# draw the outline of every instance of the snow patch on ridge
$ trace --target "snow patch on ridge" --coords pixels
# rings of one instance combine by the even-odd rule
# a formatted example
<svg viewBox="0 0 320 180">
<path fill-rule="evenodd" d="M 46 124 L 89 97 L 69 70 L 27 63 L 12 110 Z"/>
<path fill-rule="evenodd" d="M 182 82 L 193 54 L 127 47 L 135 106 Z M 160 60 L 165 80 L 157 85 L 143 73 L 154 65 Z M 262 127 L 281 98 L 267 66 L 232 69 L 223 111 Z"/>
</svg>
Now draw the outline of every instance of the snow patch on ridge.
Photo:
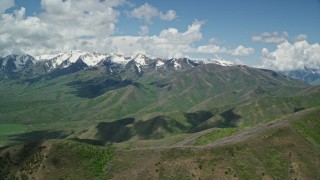
<svg viewBox="0 0 320 180">
<path fill-rule="evenodd" d="M 148 58 L 143 54 L 140 53 L 136 55 L 133 59 L 137 64 L 142 65 L 147 65 L 146 61 Z"/>
<path fill-rule="evenodd" d="M 156 62 L 156 67 L 159 67 L 164 65 L 165 63 L 159 60 Z"/>
<path fill-rule="evenodd" d="M 181 65 L 176 61 L 174 61 L 174 68 L 176 69 L 180 69 L 181 67 Z"/>
<path fill-rule="evenodd" d="M 82 55 L 78 58 L 81 58 L 85 64 L 86 63 L 89 66 L 94 66 L 98 64 L 100 62 L 108 56 L 96 53 L 92 53 L 94 54 L 87 53 L 87 54 Z"/>
<path fill-rule="evenodd" d="M 15 67 L 16 65 L 17 70 L 21 70 L 23 66 L 25 66 L 27 62 L 30 58 L 29 56 L 17 56 L 15 62 L 14 60 Z"/>
<path fill-rule="evenodd" d="M 215 64 L 223 66 L 233 66 L 238 65 L 234 63 L 229 61 L 218 59 L 203 59 L 201 60 L 193 60 L 194 62 L 202 64 Z"/>
<path fill-rule="evenodd" d="M 107 58 L 111 60 L 111 62 L 123 65 L 127 64 L 129 61 L 122 55 L 120 55 L 116 53 L 111 53 L 109 57 Z"/>
</svg>

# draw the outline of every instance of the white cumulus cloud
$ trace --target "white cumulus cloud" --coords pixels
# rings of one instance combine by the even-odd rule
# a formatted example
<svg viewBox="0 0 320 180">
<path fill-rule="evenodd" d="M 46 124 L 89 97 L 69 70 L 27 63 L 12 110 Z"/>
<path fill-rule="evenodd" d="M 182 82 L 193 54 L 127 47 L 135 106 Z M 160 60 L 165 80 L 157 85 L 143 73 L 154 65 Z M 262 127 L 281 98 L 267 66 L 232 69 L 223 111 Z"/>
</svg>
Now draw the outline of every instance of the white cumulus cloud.
<svg viewBox="0 0 320 180">
<path fill-rule="evenodd" d="M 238 47 L 230 52 L 231 55 L 236 56 L 248 56 L 254 53 L 254 49 L 251 47 L 244 47 L 243 45 L 239 45 Z"/>
<path fill-rule="evenodd" d="M 87 39 L 81 42 L 88 49 L 93 49 L 98 48 L 98 52 L 116 52 L 128 56 L 136 55 L 138 53 L 143 53 L 151 57 L 170 58 L 174 58 L 185 57 L 187 52 L 191 51 L 195 42 L 200 40 L 202 36 L 201 32 L 201 27 L 204 23 L 200 21 L 195 21 L 190 25 L 189 25 L 187 31 L 181 32 L 177 29 L 173 28 L 163 29 L 158 35 L 148 36 L 143 35 L 139 36 L 111 36 L 101 39 Z"/>
<path fill-rule="evenodd" d="M 168 10 L 170 11 L 166 11 L 168 12 L 164 14 L 165 13 L 160 12 L 160 16 L 159 14 L 160 19 L 164 20 L 165 21 L 171 21 L 175 19 L 176 17 L 176 12 L 173 10 Z"/>
<path fill-rule="evenodd" d="M 178 44 L 189 44 L 196 41 L 200 40 L 202 37 L 201 28 L 204 24 L 206 22 L 195 20 L 193 24 L 188 26 L 188 28 L 186 32 L 179 32 L 177 29 L 173 28 L 166 29 L 161 31 L 159 37 L 160 38 L 173 43 Z"/>
<path fill-rule="evenodd" d="M 221 44 L 222 43 L 220 39 L 214 37 L 209 39 L 209 43 L 214 44 Z"/>
<path fill-rule="evenodd" d="M 202 28 L 206 21 L 196 20 L 183 31 L 173 27 L 164 29 L 155 35 L 148 35 L 150 25 L 143 25 L 139 27 L 139 36 L 116 36 L 115 34 L 120 13 L 117 7 L 127 5 L 126 0 L 110 0 L 106 1 L 98 0 L 91 0 L 89 4 L 86 0 L 41 0 L 43 11 L 36 15 L 26 16 L 26 9 L 22 7 L 16 10 L 12 13 L 2 14 L 0 17 L 0 56 L 12 54 L 29 54 L 34 56 L 46 54 L 53 54 L 76 49 L 103 53 L 110 52 L 117 52 L 129 56 L 135 55 L 137 53 L 144 53 L 152 57 L 172 58 L 175 57 L 185 57 L 193 53 L 225 54 L 235 56 L 247 56 L 255 52 L 251 47 L 239 46 L 234 49 L 230 49 L 222 46 L 216 45 L 212 42 L 205 45 L 195 46 L 203 37 Z M 148 21 L 153 19 L 153 11 L 157 13 L 158 18 L 165 20 L 172 20 L 177 16 L 173 10 L 163 13 L 147 4 L 143 8 L 149 9 L 151 15 L 138 15 L 138 11 L 133 10 L 134 14 L 139 17 Z"/>
<path fill-rule="evenodd" d="M 193 49 L 193 44 L 198 41 L 202 38 L 201 28 L 205 23 L 202 21 L 195 20 L 188 28 L 185 32 L 180 32 L 178 29 L 172 28 L 165 29 L 160 32 L 159 35 L 149 36 L 139 36 L 135 37 L 131 36 L 126 36 L 110 37 L 106 47 L 110 49 L 129 56 L 133 55 L 137 53 L 144 53 L 150 56 L 155 57 L 169 58 L 178 57 L 184 57 L 186 52 L 191 52 Z"/>
<path fill-rule="evenodd" d="M 174 10 L 170 10 L 165 13 L 160 11 L 155 7 L 147 3 L 144 4 L 134 9 L 130 12 L 128 14 L 129 17 L 131 17 L 145 20 L 146 23 L 151 24 L 153 18 L 158 17 L 162 20 L 167 21 L 171 21 L 175 19 L 176 17 L 176 13 Z"/>
<path fill-rule="evenodd" d="M 5 12 L 6 10 L 14 6 L 15 4 L 14 0 L 1 0 L 0 3 L 0 14 L 6 13 Z"/>
<path fill-rule="evenodd" d="M 294 40 L 297 41 L 302 41 L 307 40 L 308 36 L 305 34 L 300 34 L 296 36 Z"/>
<path fill-rule="evenodd" d="M 202 53 L 220 54 L 223 54 L 228 53 L 229 50 L 225 47 L 223 47 L 213 44 L 208 44 L 210 45 L 206 45 L 200 46 L 198 47 L 195 52 Z"/>
<path fill-rule="evenodd" d="M 114 8 L 124 4 L 125 0 L 112 0 L 108 1 L 92 0 L 88 4 L 87 0 L 42 0 L 41 4 L 44 11 L 36 16 L 25 16 L 25 8 L 15 10 L 13 14 L 3 14 L 0 18 L 0 55 L 16 53 L 27 53 L 35 55 L 46 53 L 58 52 L 62 50 L 83 49 L 88 49 L 91 42 L 87 39 L 103 39 L 111 35 L 115 32 L 119 14 L 121 14 Z M 90 47 L 96 49 L 92 44 Z"/>
<path fill-rule="evenodd" d="M 279 44 L 284 42 L 287 41 L 289 36 L 287 32 L 281 32 L 283 33 L 275 32 L 271 32 L 273 33 L 267 32 L 265 32 L 257 35 L 253 35 L 251 38 L 251 39 L 253 42 L 257 42 L 271 44 Z"/>
<path fill-rule="evenodd" d="M 311 68 L 315 68 L 320 69 L 320 45 L 317 43 L 313 44 L 309 44 L 306 40 L 300 40 L 302 41 L 297 41 L 292 44 L 287 41 L 282 43 L 278 45 L 276 50 L 271 52 L 265 48 L 262 49 L 262 55 L 261 57 L 262 61 L 262 65 L 264 68 L 268 68 L 280 71 L 293 70 L 302 69 L 305 67 Z"/>
<path fill-rule="evenodd" d="M 249 56 L 253 54 L 254 53 L 254 49 L 251 47 L 246 47 L 242 45 L 240 45 L 234 49 L 229 49 L 225 47 L 214 44 L 210 44 L 206 45 L 200 46 L 193 50 L 192 50 L 193 52 L 202 53 L 219 54 L 227 54 L 233 56 Z"/>
</svg>

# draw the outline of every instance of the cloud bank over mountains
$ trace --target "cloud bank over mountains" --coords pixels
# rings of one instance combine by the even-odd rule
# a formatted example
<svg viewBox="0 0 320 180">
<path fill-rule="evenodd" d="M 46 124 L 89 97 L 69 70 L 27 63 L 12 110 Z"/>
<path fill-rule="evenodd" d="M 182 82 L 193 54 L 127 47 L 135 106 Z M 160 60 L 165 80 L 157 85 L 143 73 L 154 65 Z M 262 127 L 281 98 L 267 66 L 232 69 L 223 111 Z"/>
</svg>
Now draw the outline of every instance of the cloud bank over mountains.
<svg viewBox="0 0 320 180">
<path fill-rule="evenodd" d="M 253 48 L 240 45 L 234 49 L 230 49 L 210 43 L 211 44 L 196 47 L 194 44 L 202 38 L 201 28 L 206 22 L 197 20 L 188 26 L 186 31 L 182 32 L 175 28 L 169 28 L 161 30 L 158 35 L 148 36 L 149 30 L 149 26 L 155 18 L 165 21 L 174 21 L 177 16 L 175 11 L 170 9 L 165 12 L 159 10 L 151 5 L 146 3 L 127 12 L 127 16 L 145 21 L 146 25 L 141 26 L 137 36 L 116 36 L 117 26 L 121 12 L 119 8 L 125 6 L 129 6 L 129 2 L 122 0 L 115 0 L 107 1 L 93 0 L 89 3 L 85 0 L 41 0 L 42 12 L 36 15 L 26 16 L 27 9 L 23 8 L 18 9 L 11 13 L 2 14 L 0 21 L 2 25 L 0 28 L 0 55 L 6 55 L 15 53 L 36 55 L 45 54 L 49 54 L 76 49 L 93 51 L 97 51 L 102 53 L 106 52 L 115 51 L 127 55 L 131 55 L 142 52 L 155 57 L 163 57 L 168 58 L 185 56 L 189 53 L 201 53 L 228 54 L 232 56 L 246 56 L 250 55 L 254 52 Z M 14 4 L 11 4 L 5 7 L 9 8 Z"/>
<path fill-rule="evenodd" d="M 307 41 L 307 34 L 300 34 L 293 38 L 292 42 L 290 42 L 290 38 L 288 33 L 284 32 L 280 33 L 276 32 L 268 33 L 270 32 L 265 32 L 258 35 L 253 35 L 251 39 L 253 42 L 257 42 L 269 44 L 276 44 L 276 48 L 273 52 L 266 48 L 262 48 L 261 55 L 262 67 L 279 71 L 302 70 L 306 68 L 320 69 L 320 47 L 319 43 L 311 44 Z"/>
<path fill-rule="evenodd" d="M 304 69 L 305 67 L 319 69 L 320 67 L 320 45 L 317 43 L 313 44 L 309 44 L 306 40 L 300 40 L 293 43 L 286 41 L 278 45 L 276 50 L 271 52 L 266 48 L 262 48 L 262 54 L 261 58 L 263 63 L 263 67 L 281 71 Z"/>
</svg>

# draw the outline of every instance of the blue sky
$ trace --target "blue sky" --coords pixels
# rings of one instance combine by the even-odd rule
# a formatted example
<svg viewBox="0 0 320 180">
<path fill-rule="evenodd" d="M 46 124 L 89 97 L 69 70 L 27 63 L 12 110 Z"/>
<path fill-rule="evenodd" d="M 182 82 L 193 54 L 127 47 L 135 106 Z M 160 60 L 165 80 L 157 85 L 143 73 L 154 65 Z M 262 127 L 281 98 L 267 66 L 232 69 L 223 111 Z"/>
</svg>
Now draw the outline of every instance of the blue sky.
<svg viewBox="0 0 320 180">
<path fill-rule="evenodd" d="M 0 0 L 0 13 L 2 14 L 0 32 L 0 55 L 7 55 L 13 53 L 27 53 L 33 55 L 48 54 L 75 49 L 95 51 L 103 53 L 114 51 L 130 56 L 136 53 L 141 52 L 153 57 L 162 57 L 166 58 L 179 57 L 202 58 L 220 58 L 239 63 L 281 70 L 301 68 L 305 66 L 320 68 L 320 0 L 314 0 L 218 0 L 208 0 L 194 1 L 176 0 L 172 1 L 146 0 L 46 0 Z"/>
</svg>

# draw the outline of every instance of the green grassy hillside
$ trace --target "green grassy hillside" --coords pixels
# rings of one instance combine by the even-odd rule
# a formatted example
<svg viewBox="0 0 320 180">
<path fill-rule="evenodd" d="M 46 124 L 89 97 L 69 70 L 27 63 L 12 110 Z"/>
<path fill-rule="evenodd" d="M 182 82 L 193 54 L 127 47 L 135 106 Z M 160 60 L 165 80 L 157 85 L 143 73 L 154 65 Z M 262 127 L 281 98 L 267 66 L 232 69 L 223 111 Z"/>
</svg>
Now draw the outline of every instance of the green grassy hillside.
<svg viewBox="0 0 320 180">
<path fill-rule="evenodd" d="M 176 111 L 168 113 L 151 113 L 133 118 L 125 123 L 125 119 L 115 121 L 111 123 L 105 122 L 101 122 L 92 126 L 84 132 L 77 136 L 82 139 L 89 139 L 107 142 L 121 142 L 133 139 L 159 139 L 179 134 L 198 132 L 212 128 L 240 128 L 240 129 L 252 127 L 263 122 L 268 122 L 277 118 L 280 118 L 290 114 L 314 107 L 320 107 L 320 98 L 319 94 L 310 94 L 312 95 L 288 97 L 265 97 L 237 104 L 229 107 L 227 106 L 212 109 L 208 111 L 200 111 L 192 113 L 185 113 L 180 111 Z"/>
<path fill-rule="evenodd" d="M 204 132 L 198 136 L 191 134 L 187 136 L 180 136 L 175 139 L 175 143 L 151 147 L 146 145 L 137 147 L 132 146 L 124 149 L 124 144 L 118 144 L 101 146 L 87 144 L 92 142 L 81 142 L 77 140 L 53 140 L 9 147 L 0 150 L 0 177 L 7 179 L 15 178 L 78 179 L 210 179 L 214 178 L 223 179 L 315 179 L 319 177 L 320 157 L 318 131 L 320 127 L 318 122 L 320 109 L 311 109 L 298 112 L 286 117 L 269 122 L 259 124 L 251 128 L 234 130 L 230 129 L 223 129 Z M 148 140 L 154 144 L 161 144 L 163 140 Z M 174 142 L 169 137 L 168 142 Z M 129 143 L 140 143 L 131 141 Z"/>
<path fill-rule="evenodd" d="M 32 79 L 4 80 L 0 81 L 0 129 L 5 128 L 0 133 L 0 179 L 28 179 L 32 178 L 45 179 L 191 179 L 210 179 L 214 177 L 222 179 L 316 179 L 319 175 L 319 118 L 320 95 L 319 87 L 313 87 L 270 71 L 241 66 L 225 67 L 214 65 L 203 65 L 184 71 L 149 71 L 139 75 L 131 65 L 128 70 L 114 73 L 105 68 L 94 68 L 54 77 L 48 76 Z"/>
<path fill-rule="evenodd" d="M 47 136 L 46 132 L 62 131 L 53 137 L 74 137 L 82 139 L 95 140 L 105 142 L 121 142 L 133 139 L 159 139 L 179 134 L 198 132 L 215 127 L 238 128 L 251 127 L 261 122 L 272 120 L 294 112 L 320 105 L 320 95 L 317 87 L 310 87 L 297 81 L 283 76 L 271 71 L 251 68 L 244 66 L 224 67 L 213 65 L 203 65 L 190 70 L 166 75 L 161 74 L 157 71 L 151 71 L 140 77 L 135 77 L 128 79 L 126 72 L 121 72 L 116 76 L 110 74 L 107 70 L 102 68 L 90 69 L 73 74 L 48 79 L 44 78 L 31 83 L 23 80 L 15 81 L 0 81 L 0 122 L 8 124 L 23 124 L 29 127 L 25 130 L 30 133 L 30 138 L 40 139 Z M 19 142 L 6 135 L 2 137 L 2 146 L 11 142 Z M 121 119 L 134 119 L 129 124 L 122 124 Z M 42 131 L 43 133 L 31 133 L 34 131 Z M 108 131 L 112 129 L 120 129 L 119 131 Z M 49 137 L 53 136 L 49 133 Z"/>
<path fill-rule="evenodd" d="M 6 80 L 1 81 L 0 86 L 0 122 L 5 123 L 21 123 L 25 124 L 46 123 L 60 121 L 80 121 L 84 120 L 89 121 L 101 120 L 108 121 L 129 117 L 136 117 L 140 115 L 157 112 L 167 113 L 177 110 L 185 112 L 194 112 L 202 110 L 209 110 L 216 107 L 226 106 L 266 96 L 289 96 L 304 88 L 308 88 L 308 86 L 292 79 L 287 78 L 270 71 L 255 69 L 243 66 L 227 67 L 223 67 L 215 65 L 203 65 L 187 71 L 179 72 L 165 76 L 161 75 L 157 72 L 149 72 L 140 77 L 134 77 L 130 79 L 122 73 L 113 76 L 105 70 L 97 69 L 90 69 L 73 74 L 52 78 L 45 78 L 32 82 L 25 80 L 12 81 Z"/>
</svg>

